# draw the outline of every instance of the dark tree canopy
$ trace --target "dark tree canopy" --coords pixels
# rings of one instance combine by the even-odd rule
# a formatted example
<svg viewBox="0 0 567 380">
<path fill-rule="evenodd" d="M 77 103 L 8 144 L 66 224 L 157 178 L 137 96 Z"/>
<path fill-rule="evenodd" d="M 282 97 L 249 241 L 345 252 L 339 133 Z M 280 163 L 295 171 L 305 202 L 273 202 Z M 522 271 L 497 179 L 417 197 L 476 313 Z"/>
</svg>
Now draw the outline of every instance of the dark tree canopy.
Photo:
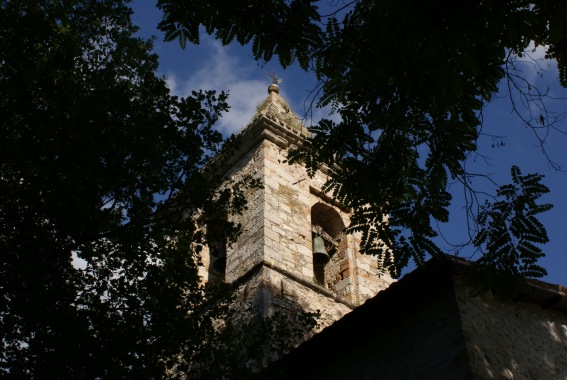
<svg viewBox="0 0 567 380">
<path fill-rule="evenodd" d="M 528 83 L 522 80 L 518 59 L 538 46 L 545 46 L 547 57 L 557 60 L 562 85 L 567 85 L 567 4 L 561 0 L 523 1 L 435 1 L 355 0 L 351 1 L 257 0 L 238 2 L 215 0 L 206 2 L 158 0 L 158 5 L 165 13 L 160 26 L 168 39 L 199 43 L 199 25 L 226 44 L 235 39 L 242 44 L 252 42 L 252 52 L 257 60 L 266 61 L 276 54 L 284 67 L 296 61 L 305 69 L 313 71 L 319 80 L 318 106 L 331 105 L 341 118 L 340 122 L 322 120 L 311 130 L 316 133 L 291 159 L 304 161 L 312 172 L 322 163 L 334 169 L 325 189 L 354 210 L 350 231 L 362 232 L 362 245 L 365 252 L 384 256 L 385 267 L 396 275 L 411 259 L 421 265 L 427 256 L 443 254 L 432 239 L 437 235 L 432 223 L 448 221 L 451 196 L 447 189 L 449 181 L 459 181 L 470 191 L 467 172 L 463 164 L 466 158 L 477 149 L 476 143 L 480 133 L 482 108 L 495 94 L 502 79 L 508 77 L 511 89 L 535 99 Z M 540 275 L 546 272 L 534 261 L 541 253 L 532 245 L 514 251 L 516 256 L 506 268 L 515 276 Z M 492 260 L 499 260 L 499 246 L 479 238 L 470 240 Z M 517 244 L 514 228 L 511 233 L 501 233 L 501 244 Z M 518 198 L 532 198 L 534 187 L 517 187 Z M 488 219 L 482 213 L 476 232 L 484 228 L 500 228 L 495 224 L 485 225 Z M 545 116 L 539 114 L 524 122 L 532 126 Z M 548 238 L 545 233 L 532 242 L 544 243 Z M 531 213 L 527 207 L 516 209 L 520 213 Z M 499 202 L 504 193 L 499 193 L 494 201 Z"/>
<path fill-rule="evenodd" d="M 314 315 L 297 313 L 291 320 L 280 315 L 247 324 L 241 330 L 232 328 L 231 290 L 222 285 L 205 287 L 198 274 L 199 250 L 209 239 L 193 218 L 198 213 L 211 217 L 221 212 L 237 213 L 247 206 L 241 192 L 220 189 L 223 156 L 211 161 L 211 157 L 230 148 L 232 141 L 223 142 L 220 134 L 211 127 L 222 113 L 228 110 L 226 93 L 196 91 L 186 98 L 171 96 L 164 79 L 156 75 L 157 57 L 152 51 L 152 42 L 135 37 L 136 28 L 131 22 L 131 9 L 117 0 L 19 0 L 0 3 L 0 377 L 53 379 L 150 378 L 244 378 L 250 375 L 250 368 L 285 350 L 314 324 Z M 238 234 L 239 226 L 226 221 L 223 230 L 229 240 Z M 256 183 L 251 179 L 238 184 L 242 191 Z"/>
<path fill-rule="evenodd" d="M 217 329 L 218 321 L 228 317 L 231 298 L 225 288 L 204 289 L 198 276 L 196 247 L 203 241 L 190 217 L 196 210 L 214 210 L 218 201 L 231 203 L 233 212 L 244 206 L 241 199 L 214 193 L 221 179 L 211 173 L 215 166 L 203 167 L 220 146 L 222 137 L 210 127 L 227 108 L 225 93 L 197 92 L 184 99 L 171 96 L 164 79 L 156 76 L 157 56 L 151 52 L 152 43 L 135 37 L 136 29 L 130 21 L 131 10 L 117 0 L 19 0 L 0 2 L 0 377 L 52 379 L 118 378 L 156 378 L 188 375 L 220 377 L 196 365 L 195 357 L 203 363 L 222 357 L 235 333 Z M 226 359 L 215 368 L 225 374 L 244 363 Z M 81 269 L 73 262 L 82 259 Z"/>
<path fill-rule="evenodd" d="M 208 159 L 222 148 L 221 137 L 211 126 L 227 108 L 226 95 L 199 91 L 184 99 L 171 96 L 163 78 L 156 76 L 157 61 L 150 42 L 135 37 L 128 7 L 116 0 L 4 0 L 0 7 L 0 376 L 19 378 L 131 378 L 248 376 L 243 357 L 262 362 L 264 355 L 284 349 L 287 320 L 263 321 L 246 336 L 230 328 L 218 329 L 218 322 L 230 316 L 230 297 L 224 288 L 203 288 L 197 274 L 198 248 L 206 239 L 188 216 L 198 210 L 213 215 L 228 204 L 232 213 L 246 207 L 240 195 L 216 191 L 222 180 Z M 303 68 L 313 70 L 321 82 L 320 105 L 331 104 L 343 120 L 338 123 L 323 119 L 294 159 L 303 159 L 311 171 L 323 162 L 335 169 L 327 186 L 340 201 L 354 209 L 352 229 L 363 233 L 363 248 L 369 253 L 386 254 L 385 265 L 396 273 L 411 259 L 422 262 L 425 253 L 440 254 L 433 242 L 432 220 L 447 220 L 448 178 L 467 179 L 461 161 L 476 148 L 481 107 L 495 92 L 498 81 L 514 70 L 514 58 L 529 48 L 531 41 L 546 47 L 549 56 L 558 60 L 563 85 L 567 80 L 566 6 L 560 1 L 491 1 L 440 2 L 353 1 L 325 9 L 317 7 L 328 2 L 296 0 L 205 1 L 157 1 L 166 14 L 161 26 L 169 39 L 197 43 L 200 25 L 226 43 L 234 39 L 243 44 L 251 42 L 255 58 L 266 61 L 276 55 L 284 67 L 297 60 Z M 542 274 L 535 261 L 548 235 L 534 216 L 550 207 L 536 202 L 546 190 L 537 175 L 523 176 L 513 168 L 513 184 L 500 190 L 501 202 L 487 203 L 480 213 L 477 245 L 486 249 L 485 264 L 517 274 Z M 290 338 L 313 321 L 300 315 Z M 392 50 L 399 56 L 395 63 L 383 57 Z"/>
</svg>

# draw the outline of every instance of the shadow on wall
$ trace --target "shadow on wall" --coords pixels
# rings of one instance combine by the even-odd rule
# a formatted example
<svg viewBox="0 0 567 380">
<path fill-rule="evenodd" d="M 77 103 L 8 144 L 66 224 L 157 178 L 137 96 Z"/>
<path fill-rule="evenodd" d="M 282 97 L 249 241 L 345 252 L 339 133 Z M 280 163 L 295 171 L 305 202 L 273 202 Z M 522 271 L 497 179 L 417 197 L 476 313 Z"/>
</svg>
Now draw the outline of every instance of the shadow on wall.
<svg viewBox="0 0 567 380">
<path fill-rule="evenodd" d="M 562 311 L 546 309 L 541 305 L 528 302 L 504 302 L 490 292 L 485 293 L 478 297 L 469 297 L 468 290 L 457 280 L 456 293 L 472 371 L 474 375 L 489 379 L 567 379 L 567 310 Z"/>
<path fill-rule="evenodd" d="M 522 300 L 515 302 L 504 302 L 489 292 L 479 297 L 471 297 L 469 288 L 465 287 L 462 280 L 469 275 L 467 265 L 449 260 L 428 263 L 424 268 L 417 269 L 300 346 L 280 361 L 288 368 L 290 378 L 305 378 L 327 380 L 353 378 L 360 380 L 385 379 L 567 379 L 567 297 L 563 288 L 558 291 L 535 286 Z M 337 342 L 350 350 L 328 350 Z"/>
</svg>

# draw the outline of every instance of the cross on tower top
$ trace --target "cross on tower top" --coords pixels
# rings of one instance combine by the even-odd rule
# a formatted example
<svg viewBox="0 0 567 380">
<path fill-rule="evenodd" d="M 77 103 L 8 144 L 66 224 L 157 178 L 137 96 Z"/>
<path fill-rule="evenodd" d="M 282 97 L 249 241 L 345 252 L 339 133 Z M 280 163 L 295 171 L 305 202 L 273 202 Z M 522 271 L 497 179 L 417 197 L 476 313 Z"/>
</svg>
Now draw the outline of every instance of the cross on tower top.
<svg viewBox="0 0 567 380">
<path fill-rule="evenodd" d="M 276 84 L 276 85 L 282 82 L 283 80 L 276 77 L 275 72 L 276 71 L 272 70 L 272 73 L 266 72 L 265 70 L 265 72 L 268 76 L 272 78 L 272 84 Z"/>
<path fill-rule="evenodd" d="M 275 73 L 272 69 L 272 73 L 267 72 L 265 71 L 266 74 L 272 78 L 272 83 L 268 88 L 268 93 L 275 92 L 275 93 L 279 93 L 279 89 L 278 84 L 282 82 L 283 80 L 276 77 Z"/>
</svg>

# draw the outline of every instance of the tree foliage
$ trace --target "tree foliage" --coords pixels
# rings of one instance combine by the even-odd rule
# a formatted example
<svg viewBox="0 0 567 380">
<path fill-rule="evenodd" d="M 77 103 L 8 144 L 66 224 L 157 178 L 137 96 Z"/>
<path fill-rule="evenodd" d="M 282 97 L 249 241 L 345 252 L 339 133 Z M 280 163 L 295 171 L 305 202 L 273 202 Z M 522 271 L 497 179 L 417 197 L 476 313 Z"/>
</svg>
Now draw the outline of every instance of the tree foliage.
<svg viewBox="0 0 567 380">
<path fill-rule="evenodd" d="M 153 42 L 135 38 L 130 9 L 118 0 L 19 0 L 0 3 L 0 376 L 18 378 L 155 378 L 191 375 L 196 367 L 195 360 L 207 352 L 220 359 L 222 351 L 211 349 L 211 344 L 229 346 L 232 337 L 217 327 L 231 317 L 231 297 L 226 287 L 203 287 L 197 271 L 199 247 L 207 241 L 190 216 L 198 212 L 213 214 L 220 208 L 236 213 L 245 206 L 241 195 L 216 190 L 223 178 L 216 173 L 220 163 L 205 165 L 222 146 L 222 137 L 211 126 L 227 108 L 227 94 L 198 91 L 186 98 L 171 96 L 164 79 L 156 76 L 157 56 L 151 52 Z"/>
<path fill-rule="evenodd" d="M 198 43 L 198 26 L 228 44 L 234 37 L 241 43 L 252 41 L 253 54 L 257 60 L 267 60 L 277 53 L 284 68 L 297 59 L 301 66 L 313 71 L 319 80 L 318 106 L 330 105 L 340 117 L 340 121 L 322 120 L 311 129 L 315 133 L 291 159 L 305 162 L 311 174 L 323 163 L 332 169 L 325 190 L 332 192 L 337 199 L 354 210 L 350 230 L 362 232 L 363 252 L 381 255 L 386 268 L 396 275 L 411 259 L 420 265 L 426 256 L 442 254 L 433 239 L 437 234 L 432 223 L 448 221 L 451 196 L 447 190 L 449 181 L 457 181 L 470 190 L 469 177 L 464 165 L 466 158 L 477 149 L 483 107 L 497 92 L 499 83 L 503 78 L 516 79 L 522 74 L 518 59 L 540 46 L 545 48 L 547 57 L 557 61 L 562 85 L 567 85 L 567 30 L 563 21 L 567 18 L 567 6 L 563 1 L 535 0 L 489 1 L 471 0 L 455 2 L 437 0 L 425 1 L 355 0 L 348 2 L 327 2 L 311 0 L 224 2 L 173 1 L 159 0 L 158 5 L 165 13 L 160 26 L 169 39 L 179 38 Z M 528 101 L 535 99 L 529 82 L 508 81 L 512 90 L 522 91 Z M 525 122 L 532 127 L 547 115 L 543 111 Z"/>
<path fill-rule="evenodd" d="M 271 59 L 274 55 L 278 56 L 283 66 L 288 66 L 297 59 L 303 68 L 307 68 L 309 61 L 309 53 L 321 42 L 320 35 L 320 28 L 316 23 L 320 18 L 319 14 L 313 5 L 313 1 L 297 1 L 275 0 L 271 1 L 253 0 L 244 2 L 219 0 L 204 2 L 182 2 L 157 0 L 157 5 L 165 10 L 165 18 L 159 25 L 165 34 L 165 39 L 169 41 L 178 39 L 183 47 L 189 42 L 194 44 L 199 43 L 199 26 L 203 25 L 207 33 L 213 34 L 226 45 L 235 39 L 242 45 L 252 42 L 252 49 L 255 57 L 267 61 Z"/>
<path fill-rule="evenodd" d="M 480 229 L 474 240 L 474 245 L 482 249 L 485 253 L 475 264 L 478 273 L 474 284 L 477 292 L 483 291 L 488 286 L 498 283 L 500 290 L 513 294 L 514 288 L 521 284 L 522 277 L 541 277 L 547 274 L 546 270 L 536 263 L 544 254 L 536 244 L 545 244 L 549 240 L 545 229 L 536 216 L 551 209 L 553 205 L 547 204 L 537 204 L 538 199 L 550 190 L 541 183 L 543 176 L 535 174 L 522 175 L 518 167 L 513 166 L 511 170 L 512 184 L 501 186 L 497 192 L 498 199 L 493 203 L 486 202 L 483 206 L 478 218 Z"/>
<path fill-rule="evenodd" d="M 237 325 L 228 324 L 220 333 L 208 340 L 196 356 L 187 356 L 190 360 L 178 364 L 180 379 L 189 374 L 191 378 L 216 380 L 225 378 L 242 380 L 251 379 L 286 379 L 284 369 L 276 361 L 271 367 L 269 371 L 264 370 L 260 374 L 259 370 L 288 352 L 305 339 L 305 332 L 317 326 L 318 313 L 309 313 L 299 309 L 290 314 L 279 311 L 267 317 L 256 315 Z"/>
</svg>

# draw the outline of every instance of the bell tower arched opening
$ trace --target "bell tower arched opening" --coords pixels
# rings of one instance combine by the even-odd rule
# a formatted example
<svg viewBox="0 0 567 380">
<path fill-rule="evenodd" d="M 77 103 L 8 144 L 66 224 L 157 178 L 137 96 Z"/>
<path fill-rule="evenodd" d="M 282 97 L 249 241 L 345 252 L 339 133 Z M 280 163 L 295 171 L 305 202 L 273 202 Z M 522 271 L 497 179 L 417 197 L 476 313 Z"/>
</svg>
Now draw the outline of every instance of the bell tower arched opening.
<svg viewBox="0 0 567 380">
<path fill-rule="evenodd" d="M 350 276 L 349 265 L 349 261 L 347 255 L 347 237 L 344 231 L 345 227 L 344 223 L 339 213 L 335 208 L 326 204 L 320 202 L 311 207 L 311 221 L 312 237 L 314 281 L 319 285 L 335 293 L 335 295 L 343 297 L 347 296 L 348 288 L 346 278 Z"/>
<path fill-rule="evenodd" d="M 226 272 L 227 250 L 226 223 L 227 224 L 228 217 L 227 213 L 222 213 L 221 215 L 207 222 L 207 236 L 209 252 L 209 265 L 208 269 L 209 275 L 209 283 L 212 284 L 226 281 L 225 280 Z"/>
</svg>

